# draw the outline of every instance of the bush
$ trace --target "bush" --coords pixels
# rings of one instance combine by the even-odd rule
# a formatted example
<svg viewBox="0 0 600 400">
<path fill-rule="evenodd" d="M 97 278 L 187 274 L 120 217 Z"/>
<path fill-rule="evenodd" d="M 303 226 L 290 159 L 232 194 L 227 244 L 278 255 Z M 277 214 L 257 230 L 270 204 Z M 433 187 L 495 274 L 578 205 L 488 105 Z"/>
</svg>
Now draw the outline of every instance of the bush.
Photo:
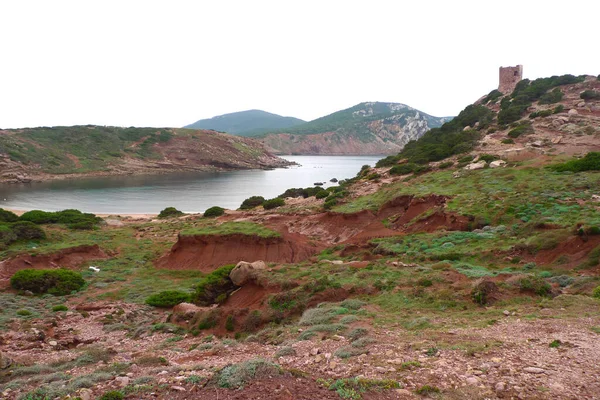
<svg viewBox="0 0 600 400">
<path fill-rule="evenodd" d="M 162 210 L 161 210 L 158 216 L 159 219 L 163 219 L 177 217 L 184 215 L 183 211 L 178 210 L 174 207 L 168 207 Z"/>
<path fill-rule="evenodd" d="M 75 223 L 71 224 L 68 224 L 67 227 L 72 230 L 92 230 L 97 228 L 97 224 L 95 222 L 91 221 L 82 221 L 80 222 Z"/>
<path fill-rule="evenodd" d="M 284 205 L 285 203 L 284 199 L 277 197 L 279 198 L 275 198 L 268 200 L 264 201 L 262 205 L 265 210 L 270 210 Z"/>
<path fill-rule="evenodd" d="M 414 163 L 406 163 L 404 164 L 396 165 L 391 168 L 389 172 L 392 175 L 407 175 L 405 174 L 413 173 L 417 174 L 425 171 L 426 167 L 421 166 Z"/>
<path fill-rule="evenodd" d="M 563 111 L 564 111 L 564 105 L 561 104 L 557 106 L 553 109 L 553 114 L 557 114 Z"/>
<path fill-rule="evenodd" d="M 25 221 L 20 221 L 12 224 L 11 227 L 12 232 L 13 232 L 18 240 L 46 239 L 46 235 L 43 229 L 31 222 Z"/>
<path fill-rule="evenodd" d="M 167 290 L 154 294 L 150 296 L 146 299 L 145 303 L 151 306 L 165 308 L 169 308 L 181 303 L 190 301 L 190 295 L 185 292 L 174 290 Z"/>
<path fill-rule="evenodd" d="M 224 388 L 235 389 L 243 388 L 245 384 L 249 383 L 253 380 L 282 374 L 282 370 L 280 366 L 261 359 L 255 359 L 232 365 L 227 366 L 220 371 L 213 377 L 213 381 L 220 387 Z"/>
<path fill-rule="evenodd" d="M 64 269 L 55 269 L 51 270 L 43 269 L 25 269 L 17 272 L 11 277 L 10 283 L 13 288 L 19 290 L 26 290 L 40 294 L 47 293 L 59 296 L 69 294 L 74 291 L 78 291 L 84 286 L 85 282 L 80 273 Z"/>
<path fill-rule="evenodd" d="M 0 208 L 0 222 L 15 222 L 17 221 L 19 217 L 15 214 L 13 212 Z"/>
<path fill-rule="evenodd" d="M 558 88 L 555 88 L 555 89 L 542 95 L 539 99 L 538 104 L 551 104 L 556 103 L 562 100 L 563 96 L 563 92 Z"/>
<path fill-rule="evenodd" d="M 504 144 L 513 144 L 515 143 L 514 140 L 509 138 L 510 139 L 505 139 L 501 140 L 501 143 Z"/>
<path fill-rule="evenodd" d="M 124 394 L 119 391 L 112 390 L 112 391 L 105 392 L 98 400 L 123 400 L 124 398 Z"/>
<path fill-rule="evenodd" d="M 217 206 L 214 206 L 209 208 L 205 211 L 203 215 L 205 218 L 216 217 L 223 215 L 225 211 L 225 209 L 221 207 Z"/>
<path fill-rule="evenodd" d="M 83 223 L 87 223 L 87 226 L 96 225 L 101 221 L 101 218 L 97 217 L 93 214 L 87 213 L 82 213 L 81 211 L 73 209 L 69 209 L 56 212 L 49 212 L 37 210 L 28 211 L 19 217 L 19 221 L 27 221 L 36 224 L 53 224 L 57 223 L 64 224 L 82 224 L 78 226 L 83 226 Z"/>
<path fill-rule="evenodd" d="M 529 276 L 519 279 L 519 287 L 521 291 L 532 292 L 538 295 L 543 296 L 548 296 L 551 292 L 551 287 L 546 281 L 538 277 Z"/>
<path fill-rule="evenodd" d="M 596 298 L 600 299 L 600 286 L 597 286 L 593 291 L 592 295 L 595 299 Z"/>
<path fill-rule="evenodd" d="M 265 200 L 264 197 L 260 196 L 253 196 L 248 198 L 243 201 L 240 207 L 241 210 L 245 210 L 252 209 L 263 204 Z"/>
<path fill-rule="evenodd" d="M 336 198 L 332 198 L 328 200 L 326 198 L 326 200 L 323 206 L 325 210 L 328 210 L 334 207 L 338 202 Z"/>
<path fill-rule="evenodd" d="M 53 312 L 68 311 L 68 307 L 64 305 L 55 305 L 57 306 L 53 306 L 52 309 Z"/>
<path fill-rule="evenodd" d="M 599 92 L 592 90 L 586 90 L 580 94 L 580 98 L 584 100 L 596 100 L 600 99 L 600 92 Z"/>
<path fill-rule="evenodd" d="M 203 306 L 207 306 L 215 303 L 216 298 L 223 293 L 230 294 L 236 287 L 229 277 L 230 272 L 236 266 L 232 264 L 220 267 L 204 277 L 197 286 L 195 292 L 192 297 L 193 302 Z"/>
<path fill-rule="evenodd" d="M 511 138 L 517 138 L 523 134 L 527 133 L 531 131 L 531 127 L 528 122 L 528 124 L 522 124 L 516 127 L 508 132 L 507 136 Z"/>
<path fill-rule="evenodd" d="M 550 168 L 558 172 L 572 172 L 593 171 L 600 170 L 600 152 L 591 152 L 586 154 L 585 158 L 570 160 L 570 161 L 552 166 Z"/>
<path fill-rule="evenodd" d="M 38 210 L 32 210 L 27 212 L 26 212 L 19 217 L 19 220 L 23 221 L 27 221 L 31 222 L 35 224 L 45 224 L 56 223 L 58 219 L 55 213 Z"/>
<path fill-rule="evenodd" d="M 450 161 L 448 161 L 446 162 L 440 163 L 438 166 L 439 169 L 445 169 L 450 167 L 454 165 L 454 162 Z"/>
<path fill-rule="evenodd" d="M 321 199 L 325 198 L 329 196 L 329 192 L 327 190 L 323 190 L 321 191 L 320 191 L 315 195 L 316 199 Z"/>
</svg>

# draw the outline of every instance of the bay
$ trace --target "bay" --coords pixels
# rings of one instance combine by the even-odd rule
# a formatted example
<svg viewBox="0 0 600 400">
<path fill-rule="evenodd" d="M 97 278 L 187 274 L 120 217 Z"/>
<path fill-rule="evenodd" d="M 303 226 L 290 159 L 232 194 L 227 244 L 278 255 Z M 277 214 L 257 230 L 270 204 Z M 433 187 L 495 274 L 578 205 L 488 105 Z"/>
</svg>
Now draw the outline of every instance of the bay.
<svg viewBox="0 0 600 400">
<path fill-rule="evenodd" d="M 55 211 L 72 208 L 99 214 L 136 214 L 157 213 L 164 208 L 172 206 L 182 211 L 191 213 L 202 212 L 211 206 L 220 206 L 229 209 L 237 209 L 245 198 L 256 195 L 272 199 L 292 187 L 310 187 L 316 182 L 323 182 L 325 187 L 336 184 L 329 181 L 334 178 L 339 180 L 354 177 L 363 165 L 374 165 L 382 156 L 282 156 L 288 160 L 293 161 L 301 165 L 283 169 L 267 170 L 253 170 L 201 173 L 176 173 L 164 175 L 98 177 L 26 184 L 0 184 L 0 207 L 18 210 L 39 209 L 49 211 Z"/>
</svg>

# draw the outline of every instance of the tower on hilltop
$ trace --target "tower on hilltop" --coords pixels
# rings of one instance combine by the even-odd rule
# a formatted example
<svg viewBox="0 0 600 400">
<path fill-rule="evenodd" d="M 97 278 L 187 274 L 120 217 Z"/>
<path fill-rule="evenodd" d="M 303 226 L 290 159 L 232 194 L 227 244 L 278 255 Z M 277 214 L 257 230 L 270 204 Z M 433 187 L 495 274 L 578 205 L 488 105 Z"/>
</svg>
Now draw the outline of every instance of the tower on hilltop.
<svg viewBox="0 0 600 400">
<path fill-rule="evenodd" d="M 522 80 L 523 67 L 522 65 L 518 65 L 514 67 L 499 67 L 499 85 L 498 90 L 504 94 L 510 94 L 515 88 L 518 82 Z"/>
</svg>

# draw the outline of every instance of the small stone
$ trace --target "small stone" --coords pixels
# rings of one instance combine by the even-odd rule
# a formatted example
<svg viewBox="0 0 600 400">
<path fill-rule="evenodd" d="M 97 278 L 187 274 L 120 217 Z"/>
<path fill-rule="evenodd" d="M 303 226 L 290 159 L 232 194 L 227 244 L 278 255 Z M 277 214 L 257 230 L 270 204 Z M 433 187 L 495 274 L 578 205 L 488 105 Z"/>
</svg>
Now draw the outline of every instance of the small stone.
<svg viewBox="0 0 600 400">
<path fill-rule="evenodd" d="M 126 376 L 131 378 L 132 376 L 133 378 L 134 374 L 130 372 L 131 373 L 127 373 Z"/>
<path fill-rule="evenodd" d="M 315 358 L 315 362 L 318 363 L 322 361 L 323 360 L 323 356 L 319 354 L 319 356 L 318 354 Z"/>
<path fill-rule="evenodd" d="M 503 382 L 498 382 L 495 386 L 495 391 L 498 392 L 505 391 L 506 389 L 506 384 Z"/>
<path fill-rule="evenodd" d="M 506 165 L 506 162 L 503 160 L 495 160 L 490 163 L 490 168 L 497 168 L 502 167 Z"/>
<path fill-rule="evenodd" d="M 337 362 L 333 361 L 329 364 L 330 369 L 335 369 L 337 366 L 338 365 Z"/>
<path fill-rule="evenodd" d="M 48 342 L 49 345 L 54 347 L 58 345 L 59 344 L 55 341 L 53 340 Z"/>
<path fill-rule="evenodd" d="M 181 392 L 186 391 L 186 389 L 184 387 L 180 386 L 172 386 L 171 389 L 176 391 L 180 391 Z"/>
<path fill-rule="evenodd" d="M 504 310 L 503 313 L 505 316 L 509 316 L 510 315 L 510 311 L 506 310 Z"/>
<path fill-rule="evenodd" d="M 578 111 L 575 109 L 571 109 L 568 111 L 568 115 L 578 115 Z"/>
<path fill-rule="evenodd" d="M 406 396 L 413 397 L 413 393 L 408 390 L 404 389 L 396 389 L 396 393 L 400 396 Z"/>
<path fill-rule="evenodd" d="M 130 379 L 129 377 L 116 377 L 115 380 L 119 385 L 120 387 L 124 387 L 128 385 L 129 385 Z"/>
<path fill-rule="evenodd" d="M 346 339 L 342 336 L 338 335 L 333 335 L 332 338 L 333 340 L 340 341 Z"/>
<path fill-rule="evenodd" d="M 311 349 L 311 355 L 316 356 L 318 353 L 319 355 L 320 349 L 318 348 L 315 348 Z"/>
<path fill-rule="evenodd" d="M 84 388 L 79 391 L 79 396 L 81 399 L 82 400 L 91 400 L 92 398 L 92 392 L 90 389 Z"/>
<path fill-rule="evenodd" d="M 470 385 L 477 385 L 479 381 L 479 379 L 475 377 L 471 376 L 466 379 L 466 383 Z"/>
<path fill-rule="evenodd" d="M 545 370 L 541 368 L 535 367 L 525 367 L 523 370 L 523 371 L 534 374 L 541 374 L 545 372 Z"/>
</svg>

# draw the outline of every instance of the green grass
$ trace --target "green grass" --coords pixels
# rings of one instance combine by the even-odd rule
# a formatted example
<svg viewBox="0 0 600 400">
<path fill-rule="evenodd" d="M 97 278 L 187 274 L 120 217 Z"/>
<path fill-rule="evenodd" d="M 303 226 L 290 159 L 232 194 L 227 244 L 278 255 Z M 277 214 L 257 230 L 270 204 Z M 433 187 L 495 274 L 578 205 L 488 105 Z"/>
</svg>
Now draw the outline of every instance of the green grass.
<svg viewBox="0 0 600 400">
<path fill-rule="evenodd" d="M 277 232 L 255 223 L 249 222 L 226 222 L 219 225 L 208 226 L 200 228 L 188 229 L 181 232 L 181 235 L 185 236 L 206 235 L 211 235 L 222 236 L 236 234 L 240 234 L 250 236 L 255 236 L 265 238 L 274 238 L 282 236 Z"/>
</svg>

